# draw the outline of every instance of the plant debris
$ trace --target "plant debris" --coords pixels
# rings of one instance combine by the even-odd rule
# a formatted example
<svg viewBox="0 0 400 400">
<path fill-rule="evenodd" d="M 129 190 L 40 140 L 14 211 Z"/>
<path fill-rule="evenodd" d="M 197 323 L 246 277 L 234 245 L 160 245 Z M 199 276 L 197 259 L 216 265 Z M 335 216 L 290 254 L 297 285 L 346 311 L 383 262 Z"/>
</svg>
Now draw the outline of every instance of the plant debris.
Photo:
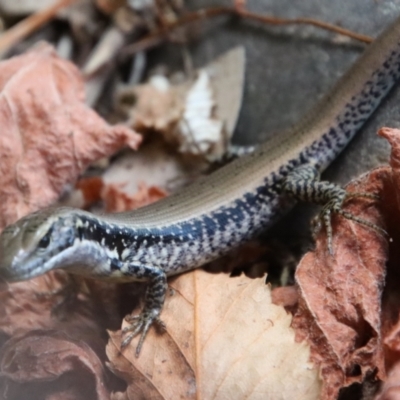
<svg viewBox="0 0 400 400">
<path fill-rule="evenodd" d="M 147 84 L 121 90 L 120 95 L 120 109 L 125 111 L 129 116 L 129 123 L 132 128 L 141 133 L 152 132 L 158 132 L 169 142 L 175 144 L 179 151 L 185 154 L 205 157 L 208 161 L 216 161 L 221 160 L 228 148 L 237 121 L 243 94 L 245 54 L 242 46 L 229 51 L 207 66 L 199 70 L 196 78 L 177 85 L 171 85 L 170 81 L 164 76 L 153 76 Z M 131 106 L 132 99 L 135 103 Z"/>
</svg>

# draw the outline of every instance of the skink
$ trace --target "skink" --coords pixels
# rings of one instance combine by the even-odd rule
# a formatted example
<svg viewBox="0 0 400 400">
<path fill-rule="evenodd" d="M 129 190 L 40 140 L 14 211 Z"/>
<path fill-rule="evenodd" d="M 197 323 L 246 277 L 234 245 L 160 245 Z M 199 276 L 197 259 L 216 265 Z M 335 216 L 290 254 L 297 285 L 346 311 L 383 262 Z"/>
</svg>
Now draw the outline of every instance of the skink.
<svg viewBox="0 0 400 400">
<path fill-rule="evenodd" d="M 0 278 L 9 282 L 25 280 L 58 268 L 92 278 L 104 278 L 119 281 L 146 281 L 148 285 L 143 312 L 134 318 L 121 345 L 125 347 L 136 334 L 141 334 L 137 354 L 152 323 L 158 321 L 165 297 L 167 277 L 193 269 L 219 256 L 268 227 L 293 203 L 293 198 L 326 203 L 324 218 L 329 233 L 330 227 L 329 218 L 330 212 L 338 212 L 365 225 L 374 226 L 343 211 L 341 207 L 347 192 L 333 184 L 318 181 L 317 177 L 343 149 L 373 112 L 400 76 L 400 18 L 365 51 L 365 52 L 329 94 L 295 127 L 274 137 L 263 144 L 253 153 L 241 158 L 161 201 L 138 210 L 108 215 L 95 215 L 78 209 L 66 208 L 49 208 L 26 216 L 4 230 L 0 237 Z"/>
</svg>

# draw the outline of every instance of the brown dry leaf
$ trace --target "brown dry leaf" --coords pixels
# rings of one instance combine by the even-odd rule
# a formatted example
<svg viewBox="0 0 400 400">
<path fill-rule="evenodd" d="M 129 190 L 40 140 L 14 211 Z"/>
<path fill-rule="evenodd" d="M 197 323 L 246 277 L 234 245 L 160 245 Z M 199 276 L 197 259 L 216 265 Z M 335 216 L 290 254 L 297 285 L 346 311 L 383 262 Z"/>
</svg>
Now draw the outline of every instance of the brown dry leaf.
<svg viewBox="0 0 400 400">
<path fill-rule="evenodd" d="M 367 376 L 375 373 L 381 380 L 385 375 L 384 360 L 381 339 L 381 300 L 386 270 L 385 265 L 388 255 L 387 239 L 375 231 L 340 217 L 333 217 L 333 243 L 334 257 L 328 253 L 325 230 L 320 233 L 315 252 L 306 254 L 297 268 L 296 277 L 300 294 L 299 307 L 294 319 L 293 325 L 297 330 L 299 339 L 307 338 L 311 344 L 313 361 L 320 365 L 324 383 L 321 399 L 336 399 L 340 389 L 355 382 L 360 382 Z M 381 194 L 383 190 L 383 182 L 388 180 L 389 169 L 377 169 L 361 180 L 348 186 L 348 192 L 363 192 Z M 346 204 L 346 209 L 359 217 L 382 226 L 382 219 L 375 200 L 357 198 Z"/>
<path fill-rule="evenodd" d="M 34 329 L 43 329 L 45 328 L 54 329 L 57 321 L 53 321 L 51 314 L 51 309 L 56 305 L 57 298 L 49 296 L 40 296 L 40 293 L 48 293 L 52 291 L 60 290 L 63 284 L 62 277 L 53 273 L 50 273 L 43 276 L 24 282 L 14 283 L 11 285 L 2 284 L 0 287 L 0 330 L 10 337 L 21 332 Z"/>
<path fill-rule="evenodd" d="M 151 329 L 146 339 L 139 358 L 135 357 L 136 338 L 121 355 L 120 350 L 121 332 L 112 333 L 107 349 L 111 369 L 129 384 L 126 393 L 115 394 L 113 399 L 175 399 L 179 398 L 192 399 L 287 399 L 300 398 L 319 399 L 320 383 L 317 372 L 309 362 L 309 348 L 303 343 L 295 343 L 294 333 L 290 327 L 291 317 L 283 308 L 272 304 L 269 287 L 265 285 L 264 279 L 251 280 L 243 276 L 230 278 L 222 274 L 218 275 L 208 274 L 200 269 L 172 279 L 169 283 L 170 287 L 161 317 L 168 328 L 163 334 L 157 333 L 155 327 Z"/>
<path fill-rule="evenodd" d="M 121 190 L 120 185 L 112 185 L 110 184 L 105 186 L 102 195 L 105 202 L 105 208 L 107 212 L 118 212 L 135 209 L 150 204 L 167 196 L 167 192 L 155 186 L 148 186 L 144 183 L 139 184 L 139 190 L 135 195 L 130 195 Z"/>
<path fill-rule="evenodd" d="M 82 206 L 85 208 L 89 207 L 93 204 L 101 200 L 101 194 L 104 187 L 104 183 L 101 177 L 96 176 L 94 177 L 89 177 L 80 179 L 77 183 L 75 187 L 82 193 L 82 198 L 83 202 Z"/>
<path fill-rule="evenodd" d="M 392 298 L 389 302 L 387 301 L 388 293 L 386 293 L 384 304 L 384 311 L 388 320 L 383 322 L 386 326 L 393 322 L 389 315 L 388 309 L 395 308 L 398 314 L 396 323 L 391 328 L 389 332 L 385 332 L 385 326 L 382 329 L 385 354 L 385 360 L 388 371 L 387 378 L 382 386 L 380 393 L 376 396 L 375 400 L 400 400 L 400 317 L 399 311 L 400 307 L 400 300 L 398 294 L 398 289 L 400 282 L 399 276 L 397 276 L 393 286 L 389 284 L 387 292 L 393 292 L 388 296 L 393 297 L 394 290 L 396 291 L 397 297 L 394 303 Z"/>
<path fill-rule="evenodd" d="M 299 298 L 299 294 L 297 288 L 294 286 L 286 286 L 284 287 L 278 287 L 273 289 L 271 294 L 272 298 L 272 302 L 277 305 L 285 307 L 285 309 L 292 310 L 297 306 Z"/>
<path fill-rule="evenodd" d="M 392 177 L 395 187 L 400 187 L 400 129 L 382 128 L 378 133 L 379 136 L 383 137 L 388 141 L 391 146 L 390 167 L 391 165 L 393 177 Z M 398 202 L 400 198 L 398 193 L 396 193 Z"/>
<path fill-rule="evenodd" d="M 400 232 L 398 228 L 400 224 L 400 195 L 399 191 L 400 185 L 400 130 L 387 128 L 382 128 L 379 132 L 380 135 L 388 140 L 392 148 L 390 162 L 391 170 L 392 189 L 386 196 L 384 200 L 388 228 L 391 238 L 387 282 L 383 298 L 382 333 L 385 355 L 385 364 L 388 370 L 388 377 L 377 399 L 381 400 L 386 399 L 396 399 L 400 398 L 400 390 L 398 385 L 400 365 L 400 294 L 398 289 L 400 285 L 400 272 L 398 268 L 398 263 L 400 248 L 398 244 L 400 240 Z"/>
<path fill-rule="evenodd" d="M 81 288 L 78 298 L 68 298 L 68 292 L 62 292 L 61 290 L 67 288 L 69 283 L 67 275 L 60 271 L 48 273 L 42 276 L 23 282 L 17 282 L 10 285 L 2 284 L 0 288 L 0 331 L 10 337 L 29 331 L 40 329 L 59 329 L 70 333 L 73 337 L 88 338 L 94 345 L 98 345 L 103 315 L 99 316 L 97 306 L 104 309 L 104 304 L 98 301 L 98 293 L 101 289 L 100 281 L 96 287 L 91 286 L 90 296 L 87 295 L 88 288 L 86 286 L 86 292 Z M 104 302 L 113 300 L 113 292 L 108 288 L 108 295 Z M 66 307 L 60 309 L 58 314 L 52 315 L 59 304 Z M 61 303 L 64 301 L 71 300 L 73 304 Z"/>
<path fill-rule="evenodd" d="M 192 176 L 199 176 L 204 168 L 203 164 L 184 159 L 168 152 L 166 146 L 161 146 L 159 142 L 153 142 L 142 147 L 140 152 L 125 152 L 109 166 L 102 177 L 81 178 L 76 185 L 76 190 L 70 193 L 62 202 L 62 206 L 72 206 L 86 209 L 99 201 L 104 201 L 107 211 L 112 212 L 129 210 L 149 204 L 166 196 L 169 191 L 175 190 L 194 178 Z"/>
<path fill-rule="evenodd" d="M 150 204 L 167 196 L 167 192 L 156 186 L 149 186 L 143 182 L 138 183 L 138 190 L 135 194 L 130 194 L 125 191 L 124 184 L 105 184 L 101 178 L 85 178 L 79 181 L 77 186 L 77 190 L 72 193 L 67 200 L 61 204 L 83 208 L 88 208 L 98 201 L 104 201 L 104 208 L 106 212 L 120 212 L 135 209 Z"/>
<path fill-rule="evenodd" d="M 375 400 L 400 400 L 400 363 L 396 363 L 389 373 L 386 381 L 381 389 L 380 393 L 375 397 Z"/>
<path fill-rule="evenodd" d="M 104 363 L 104 350 L 106 343 L 106 327 L 119 327 L 122 318 L 118 308 L 118 285 L 109 285 L 94 281 L 86 281 L 86 291 L 81 290 L 77 298 L 67 298 L 67 292 L 55 293 L 61 289 L 66 289 L 66 275 L 61 272 L 51 272 L 45 275 L 25 282 L 15 283 L 9 286 L 3 285 L 0 289 L 0 326 L 2 351 L 0 357 L 0 387 L 8 390 L 9 399 L 33 398 L 38 399 L 63 399 L 63 392 L 67 399 L 80 399 L 79 393 L 86 396 L 84 400 L 106 398 L 102 393 L 103 370 L 99 366 L 100 360 Z M 115 379 L 107 379 L 107 387 L 111 390 L 117 388 Z M 25 396 L 31 385 L 35 387 L 35 397 Z M 61 340 L 54 340 L 54 336 L 64 335 Z M 82 375 L 82 371 L 87 364 L 87 373 Z M 49 376 L 38 376 L 38 371 Z M 34 349 L 30 351 L 31 343 L 35 344 Z M 75 383 L 68 383 L 72 376 Z M 44 352 L 43 348 L 46 342 L 48 346 Z M 82 376 L 82 381 L 75 378 Z M 25 362 L 30 355 L 29 363 Z M 49 392 L 54 395 L 45 396 Z M 22 368 L 16 368 L 20 363 Z M 82 348 L 78 352 L 77 347 Z"/>
<path fill-rule="evenodd" d="M 390 163 L 391 168 L 379 168 L 364 176 L 357 182 L 348 187 L 349 191 L 379 194 L 379 203 L 366 199 L 352 200 L 345 208 L 359 217 L 380 225 L 383 219 L 390 238 L 388 247 L 387 239 L 373 230 L 339 217 L 335 217 L 334 232 L 335 255 L 331 258 L 327 252 L 325 233 L 321 233 L 315 254 L 306 255 L 299 266 L 296 276 L 300 291 L 299 311 L 294 318 L 294 324 L 300 339 L 307 337 L 311 344 L 311 358 L 320 365 L 324 382 L 321 399 L 336 399 L 339 389 L 354 382 L 359 382 L 369 374 L 369 379 L 386 379 L 386 371 L 390 371 L 378 399 L 397 399 L 400 391 L 396 385 L 399 376 L 400 350 L 400 272 L 398 268 L 398 260 L 400 256 L 400 232 L 398 228 L 400 224 L 400 130 L 384 128 L 378 133 L 389 141 L 392 147 Z"/>
<path fill-rule="evenodd" d="M 394 368 L 399 368 L 395 366 L 400 362 L 400 323 L 399 300 L 397 297 L 395 307 L 391 304 L 386 301 L 384 303 L 385 308 L 384 311 L 386 315 L 383 316 L 389 321 L 384 321 L 386 326 L 383 327 L 383 343 L 385 347 L 385 357 L 386 365 L 390 370 L 394 365 Z M 391 308 L 396 308 L 397 314 L 397 322 L 389 327 L 387 325 L 393 323 L 393 319 L 390 318 L 387 311 Z M 396 287 L 398 290 L 398 278 L 395 283 L 397 283 Z M 388 284 L 388 290 L 392 289 Z M 387 296 L 385 296 L 385 300 L 387 301 Z"/>
<path fill-rule="evenodd" d="M 58 57 L 52 47 L 44 43 L 26 54 L 0 63 L 0 89 L 1 93 L 0 106 L 0 119 L 3 130 L 0 139 L 0 157 L 2 161 L 0 173 L 0 195 L 2 199 L 0 213 L 0 228 L 33 211 L 46 206 L 57 199 L 66 184 L 74 182 L 89 164 L 126 146 L 136 149 L 141 140 L 140 136 L 124 126 L 110 126 L 91 109 L 84 104 L 84 91 L 83 82 L 79 72 L 73 64 Z"/>
<path fill-rule="evenodd" d="M 174 85 L 164 76 L 153 76 L 147 84 L 137 86 L 120 91 L 120 110 L 129 116 L 132 127 L 140 132 L 159 132 L 169 142 L 177 145 L 181 153 L 203 157 L 210 161 L 220 160 L 226 151 L 236 125 L 242 101 L 244 82 L 245 58 L 245 52 L 243 47 L 237 47 L 227 52 L 197 72 L 197 78 L 188 80 L 180 84 Z"/>
<path fill-rule="evenodd" d="M 184 88 L 172 88 L 167 78 L 160 76 L 155 76 L 150 79 L 149 83 L 136 86 L 133 88 L 128 88 L 120 92 L 120 103 L 127 113 L 132 113 L 132 125 L 136 130 L 141 131 L 151 130 L 163 132 L 173 130 L 183 111 L 183 104 Z M 131 110 L 132 103 L 134 103 L 134 109 Z"/>
<path fill-rule="evenodd" d="M 105 400 L 111 398 L 104 384 L 104 368 L 101 360 L 89 346 L 82 342 L 73 340 L 68 336 L 60 332 L 42 331 L 35 331 L 20 337 L 10 339 L 2 348 L 0 358 L 0 375 L 3 381 L 3 390 L 7 390 L 7 398 L 11 399 L 44 398 L 85 400 L 92 399 Z M 32 391 L 35 387 L 34 397 Z"/>
</svg>

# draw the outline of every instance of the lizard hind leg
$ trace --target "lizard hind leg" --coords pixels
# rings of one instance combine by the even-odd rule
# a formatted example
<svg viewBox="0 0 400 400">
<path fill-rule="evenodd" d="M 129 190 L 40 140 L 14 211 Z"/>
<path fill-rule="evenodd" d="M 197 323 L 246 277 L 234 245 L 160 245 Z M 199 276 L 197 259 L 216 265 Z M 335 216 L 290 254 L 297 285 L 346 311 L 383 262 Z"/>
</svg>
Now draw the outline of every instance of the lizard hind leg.
<svg viewBox="0 0 400 400">
<path fill-rule="evenodd" d="M 359 217 L 343 209 L 343 204 L 350 199 L 360 197 L 375 200 L 380 199 L 377 195 L 369 193 L 359 192 L 348 192 L 340 186 L 330 182 L 318 180 L 318 171 L 313 164 L 306 164 L 301 166 L 289 173 L 284 182 L 282 187 L 284 191 L 299 200 L 311 202 L 323 205 L 323 207 L 317 218 L 317 223 L 314 223 L 314 233 L 319 229 L 322 223 L 326 229 L 327 235 L 327 245 L 329 253 L 333 256 L 333 235 L 331 219 L 333 214 L 338 214 L 349 220 L 356 222 L 359 224 L 372 229 L 382 234 L 387 235 L 386 231 L 377 225 L 369 221 Z"/>
<path fill-rule="evenodd" d="M 343 203 L 349 199 L 359 197 L 377 200 L 377 196 L 371 194 L 365 193 L 346 193 L 345 199 L 341 202 L 331 201 L 324 205 L 320 213 L 316 218 L 316 223 L 313 224 L 316 229 L 314 229 L 314 234 L 318 231 L 321 225 L 322 221 L 327 233 L 327 245 L 329 253 L 332 255 L 334 254 L 332 241 L 333 239 L 332 226 L 331 222 L 332 214 L 338 214 L 342 216 L 348 220 L 353 221 L 368 228 L 372 229 L 379 233 L 383 235 L 387 235 L 387 233 L 384 229 L 372 222 L 365 219 L 359 217 L 350 212 L 343 209 Z"/>
</svg>

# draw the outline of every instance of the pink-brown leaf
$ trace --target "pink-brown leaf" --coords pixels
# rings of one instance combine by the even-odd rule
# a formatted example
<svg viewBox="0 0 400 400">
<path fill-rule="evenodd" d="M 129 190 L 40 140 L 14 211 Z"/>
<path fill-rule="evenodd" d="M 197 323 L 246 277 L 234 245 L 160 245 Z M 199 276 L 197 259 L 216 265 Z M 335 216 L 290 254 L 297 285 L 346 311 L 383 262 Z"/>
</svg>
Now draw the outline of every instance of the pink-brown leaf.
<svg viewBox="0 0 400 400">
<path fill-rule="evenodd" d="M 334 216 L 333 221 L 333 245 L 334 255 L 329 254 L 325 230 L 321 232 L 317 241 L 315 252 L 309 253 L 302 259 L 296 273 L 296 279 L 299 289 L 299 307 L 294 319 L 293 325 L 297 330 L 299 339 L 307 338 L 311 344 L 312 350 L 311 356 L 313 361 L 320 365 L 324 383 L 322 394 L 322 399 L 335 399 L 340 389 L 355 382 L 360 382 L 369 374 L 374 374 L 382 380 L 385 376 L 384 357 L 381 334 L 381 300 L 386 271 L 385 264 L 388 257 L 387 241 L 384 235 L 350 220 Z M 371 173 L 360 181 L 352 184 L 347 188 L 349 192 L 364 192 L 382 195 L 384 191 L 384 182 L 389 182 L 390 170 L 382 168 Z M 376 200 L 361 198 L 349 201 L 345 206 L 346 210 L 361 218 L 382 226 L 382 217 Z"/>
<path fill-rule="evenodd" d="M 51 46 L 44 44 L 25 54 L 0 63 L 0 120 L 2 128 L 0 139 L 0 156 L 1 160 L 0 173 L 0 228 L 35 210 L 47 206 L 59 197 L 65 185 L 74 181 L 91 163 L 100 158 L 114 153 L 124 146 L 137 147 L 141 141 L 140 136 L 124 126 L 110 126 L 97 114 L 84 103 L 84 88 L 82 78 L 77 68 L 71 63 L 58 57 Z"/>
</svg>

